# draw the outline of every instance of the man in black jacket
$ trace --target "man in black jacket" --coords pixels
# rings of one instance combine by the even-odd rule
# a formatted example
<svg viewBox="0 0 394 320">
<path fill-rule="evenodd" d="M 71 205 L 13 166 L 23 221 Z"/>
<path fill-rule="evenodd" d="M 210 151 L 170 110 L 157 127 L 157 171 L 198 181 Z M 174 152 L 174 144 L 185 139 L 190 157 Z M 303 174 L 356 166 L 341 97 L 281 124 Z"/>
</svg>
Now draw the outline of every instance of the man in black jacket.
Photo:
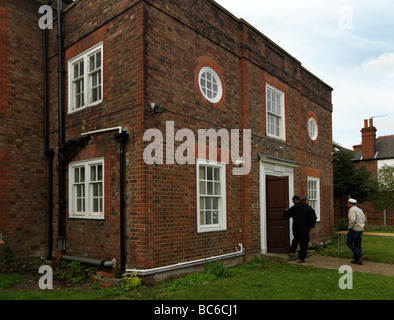
<svg viewBox="0 0 394 320">
<path fill-rule="evenodd" d="M 294 206 L 284 212 L 284 215 L 288 218 L 293 218 L 293 232 L 294 238 L 291 245 L 289 255 L 293 256 L 297 248 L 299 242 L 300 244 L 300 249 L 298 257 L 298 262 L 301 263 L 305 262 L 306 255 L 309 242 L 309 234 L 310 230 L 314 227 L 317 219 L 314 209 L 307 204 L 307 201 L 299 201 L 300 198 L 297 196 L 293 197 Z"/>
</svg>

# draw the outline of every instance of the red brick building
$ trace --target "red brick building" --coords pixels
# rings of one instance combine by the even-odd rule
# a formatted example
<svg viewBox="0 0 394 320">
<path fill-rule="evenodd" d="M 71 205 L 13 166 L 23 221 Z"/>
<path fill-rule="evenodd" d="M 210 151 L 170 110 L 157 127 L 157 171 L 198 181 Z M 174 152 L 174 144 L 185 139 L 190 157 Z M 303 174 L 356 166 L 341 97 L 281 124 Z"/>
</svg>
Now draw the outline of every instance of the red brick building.
<svg viewBox="0 0 394 320">
<path fill-rule="evenodd" d="M 394 135 L 383 136 L 377 137 L 377 129 L 374 125 L 373 118 L 364 120 L 364 126 L 361 130 L 362 144 L 353 146 L 354 156 L 355 154 L 354 160 L 357 167 L 365 165 L 369 171 L 370 171 L 377 176 L 379 170 L 385 165 L 394 166 Z M 384 211 L 374 207 L 372 202 L 368 199 L 361 199 L 364 201 L 359 205 L 363 209 L 367 216 L 369 225 L 394 225 L 394 210 L 388 210 Z"/>
<path fill-rule="evenodd" d="M 355 154 L 354 161 L 359 165 L 365 165 L 369 170 L 375 174 L 377 174 L 378 170 L 385 164 L 390 165 L 394 165 L 394 135 L 376 137 L 377 129 L 373 123 L 373 118 L 369 119 L 364 119 L 364 126 L 361 130 L 362 144 L 353 146 L 353 150 Z"/>
<path fill-rule="evenodd" d="M 47 179 L 47 168 L 45 156 L 44 139 L 43 82 L 42 33 L 38 26 L 38 4 L 33 1 L 10 1 L 0 0 L 0 7 L 0 231 L 5 242 L 16 255 L 45 255 L 47 248 L 47 191 L 46 187 Z"/>
<path fill-rule="evenodd" d="M 21 255 L 44 255 L 56 251 L 66 259 L 116 260 L 125 271 L 138 270 L 140 274 L 159 274 L 200 263 L 206 258 L 249 258 L 267 252 L 287 252 L 291 237 L 291 224 L 281 213 L 290 205 L 293 194 L 308 196 L 318 216 L 318 222 L 312 232 L 312 242 L 331 236 L 333 229 L 332 130 L 331 88 L 303 67 L 300 62 L 242 19 L 238 19 L 213 1 L 124 0 L 120 1 L 88 0 L 76 1 L 65 9 L 46 36 L 47 94 L 48 118 L 44 117 L 44 74 L 42 30 L 38 28 L 38 9 L 43 3 L 18 0 L 11 5 L 6 1 L 0 0 L 2 57 L 1 110 L 1 183 L 2 204 L 0 233 L 12 250 Z M 251 129 L 250 171 L 243 175 L 233 174 L 245 154 L 226 145 L 226 134 L 242 146 L 248 141 L 245 129 Z M 222 138 L 205 141 L 199 133 L 210 129 Z M 167 112 L 152 113 L 152 103 L 165 107 Z M 200 150 L 216 150 L 217 157 L 204 156 Z M 55 156 L 52 166 L 45 156 L 53 149 Z M 185 153 L 194 155 L 182 164 L 177 161 Z M 13 30 L 20 20 L 27 24 L 20 30 Z M 149 164 L 143 156 L 148 153 L 155 161 Z M 44 134 L 46 124 L 48 137 L 47 146 Z M 18 53 L 22 63 L 14 63 Z M 22 77 L 25 85 L 21 86 L 18 77 Z M 52 185 L 53 203 L 49 200 Z M 59 20 L 63 29 L 55 28 Z"/>
</svg>

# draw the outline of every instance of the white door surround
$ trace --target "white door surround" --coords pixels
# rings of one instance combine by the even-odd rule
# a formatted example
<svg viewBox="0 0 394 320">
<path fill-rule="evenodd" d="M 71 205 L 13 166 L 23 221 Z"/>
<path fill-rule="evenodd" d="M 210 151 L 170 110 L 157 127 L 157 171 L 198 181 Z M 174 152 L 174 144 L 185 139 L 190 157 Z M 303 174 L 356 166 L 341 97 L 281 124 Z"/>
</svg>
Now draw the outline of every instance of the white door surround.
<svg viewBox="0 0 394 320">
<path fill-rule="evenodd" d="M 266 155 L 259 154 L 260 160 L 259 164 L 260 170 L 260 225 L 261 247 L 261 253 L 266 255 L 267 251 L 267 223 L 266 200 L 266 177 L 269 176 L 288 177 L 289 191 L 289 204 L 292 203 L 292 198 L 294 194 L 294 168 L 298 168 L 298 164 L 295 162 Z M 292 232 L 292 225 L 289 220 L 290 239 L 294 238 L 293 237 Z"/>
</svg>

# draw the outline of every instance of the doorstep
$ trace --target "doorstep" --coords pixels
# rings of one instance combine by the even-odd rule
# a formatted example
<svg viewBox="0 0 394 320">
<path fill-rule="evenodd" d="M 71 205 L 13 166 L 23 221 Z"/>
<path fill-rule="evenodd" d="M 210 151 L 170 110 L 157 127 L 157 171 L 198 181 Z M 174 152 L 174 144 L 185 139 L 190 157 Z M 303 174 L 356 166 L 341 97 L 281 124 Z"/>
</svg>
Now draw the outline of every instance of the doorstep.
<svg viewBox="0 0 394 320">
<path fill-rule="evenodd" d="M 285 263 L 290 262 L 294 260 L 298 260 L 298 250 L 294 255 L 293 257 L 290 257 L 289 254 L 285 253 L 268 253 L 261 255 L 268 261 L 282 262 Z M 308 250 L 307 255 L 307 257 L 309 257 L 316 254 L 315 253 L 314 250 Z"/>
<path fill-rule="evenodd" d="M 294 259 L 292 258 L 290 258 L 288 254 L 280 253 L 267 253 L 261 256 L 268 261 L 281 262 L 285 263 L 290 261 Z"/>
</svg>

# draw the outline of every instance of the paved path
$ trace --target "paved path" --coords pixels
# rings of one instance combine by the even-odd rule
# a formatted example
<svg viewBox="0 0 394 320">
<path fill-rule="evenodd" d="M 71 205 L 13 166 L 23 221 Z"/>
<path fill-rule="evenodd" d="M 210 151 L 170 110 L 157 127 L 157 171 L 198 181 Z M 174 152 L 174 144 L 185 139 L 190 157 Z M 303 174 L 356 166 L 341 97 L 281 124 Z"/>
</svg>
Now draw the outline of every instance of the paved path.
<svg viewBox="0 0 394 320">
<path fill-rule="evenodd" d="M 335 269 L 339 270 L 342 265 L 348 265 L 352 267 L 353 271 L 360 272 L 379 274 L 391 276 L 394 276 L 394 264 L 384 263 L 371 262 L 367 260 L 364 260 L 363 265 L 352 264 L 349 259 L 336 257 L 324 256 L 318 254 L 314 254 L 306 257 L 306 262 L 299 265 L 318 267 L 330 269 Z M 287 263 L 293 263 L 298 264 L 297 259 L 292 259 Z"/>
</svg>

